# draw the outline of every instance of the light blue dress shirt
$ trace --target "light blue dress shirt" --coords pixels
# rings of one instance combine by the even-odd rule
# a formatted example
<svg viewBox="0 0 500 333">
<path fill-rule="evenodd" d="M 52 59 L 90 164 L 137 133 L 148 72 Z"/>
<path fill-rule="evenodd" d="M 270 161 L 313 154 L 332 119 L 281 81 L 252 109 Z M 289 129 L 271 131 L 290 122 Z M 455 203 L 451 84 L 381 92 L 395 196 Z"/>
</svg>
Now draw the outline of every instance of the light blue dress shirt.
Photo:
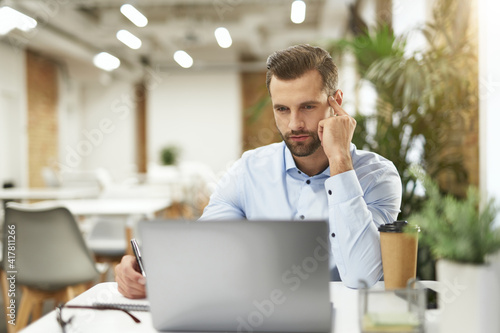
<svg viewBox="0 0 500 333">
<path fill-rule="evenodd" d="M 329 168 L 317 175 L 310 177 L 298 169 L 289 150 L 283 141 L 245 152 L 220 180 L 200 220 L 229 219 L 239 219 L 260 220 L 265 219 L 288 220 L 329 220 L 332 265 L 336 265 L 343 283 L 348 287 L 357 288 L 361 278 L 371 285 L 382 277 L 382 268 L 378 227 L 382 224 L 392 222 L 396 219 L 400 209 L 402 190 L 400 177 L 393 163 L 377 154 L 356 149 L 351 143 L 351 153 L 354 169 L 331 177 Z"/>
</svg>

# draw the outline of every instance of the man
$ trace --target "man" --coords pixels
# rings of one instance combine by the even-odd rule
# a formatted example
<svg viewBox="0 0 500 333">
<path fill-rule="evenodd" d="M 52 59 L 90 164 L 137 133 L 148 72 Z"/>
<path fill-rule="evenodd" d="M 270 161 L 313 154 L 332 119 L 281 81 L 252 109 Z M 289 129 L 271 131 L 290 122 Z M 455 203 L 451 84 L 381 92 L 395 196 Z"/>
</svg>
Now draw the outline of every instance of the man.
<svg viewBox="0 0 500 333">
<path fill-rule="evenodd" d="M 242 156 L 221 180 L 200 220 L 241 218 L 251 219 L 291 219 L 295 220 L 324 219 L 329 220 L 332 264 L 337 266 L 341 279 L 346 286 L 356 288 L 361 278 L 370 285 L 382 278 L 382 270 L 378 226 L 396 220 L 401 202 L 401 182 L 397 170 L 391 162 L 376 154 L 359 150 L 351 143 L 356 123 L 342 108 L 343 92 L 337 87 L 338 79 L 337 69 L 330 56 L 325 50 L 307 45 L 299 45 L 274 53 L 268 58 L 266 83 L 272 102 L 276 124 L 284 141 L 246 152 Z M 145 296 L 145 282 L 138 270 L 133 257 L 126 255 L 116 269 L 116 275 L 119 291 L 127 297 L 136 298 Z"/>
</svg>

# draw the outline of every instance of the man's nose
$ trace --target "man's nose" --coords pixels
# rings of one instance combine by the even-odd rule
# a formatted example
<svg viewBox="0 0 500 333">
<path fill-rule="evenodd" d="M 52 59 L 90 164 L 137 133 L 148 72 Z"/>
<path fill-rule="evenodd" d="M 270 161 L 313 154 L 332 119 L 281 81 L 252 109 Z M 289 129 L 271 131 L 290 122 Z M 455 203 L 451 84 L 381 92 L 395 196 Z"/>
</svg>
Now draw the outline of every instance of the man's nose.
<svg viewBox="0 0 500 333">
<path fill-rule="evenodd" d="M 301 114 L 299 113 L 301 112 L 292 111 L 290 114 L 289 128 L 294 131 L 300 130 L 304 128 L 304 122 Z"/>
</svg>

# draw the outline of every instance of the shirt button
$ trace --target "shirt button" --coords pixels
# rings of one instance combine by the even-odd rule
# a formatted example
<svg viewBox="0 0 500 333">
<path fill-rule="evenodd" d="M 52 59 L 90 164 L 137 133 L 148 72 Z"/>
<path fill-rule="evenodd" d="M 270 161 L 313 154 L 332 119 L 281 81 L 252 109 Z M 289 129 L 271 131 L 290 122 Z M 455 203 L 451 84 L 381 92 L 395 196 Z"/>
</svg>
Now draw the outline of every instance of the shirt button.
<svg viewBox="0 0 500 333">
<path fill-rule="evenodd" d="M 300 219 L 303 220 L 304 220 L 305 216 L 304 215 L 300 215 Z"/>
<path fill-rule="evenodd" d="M 332 195 L 332 191 L 330 190 L 328 190 L 328 194 L 331 195 Z"/>
<path fill-rule="evenodd" d="M 335 233 L 332 233 L 331 236 L 334 237 L 335 237 Z"/>
<path fill-rule="evenodd" d="M 300 171 L 297 172 L 300 174 L 302 174 L 302 172 Z"/>
<path fill-rule="evenodd" d="M 309 179 L 305 182 L 308 184 L 310 184 L 311 181 Z"/>
</svg>

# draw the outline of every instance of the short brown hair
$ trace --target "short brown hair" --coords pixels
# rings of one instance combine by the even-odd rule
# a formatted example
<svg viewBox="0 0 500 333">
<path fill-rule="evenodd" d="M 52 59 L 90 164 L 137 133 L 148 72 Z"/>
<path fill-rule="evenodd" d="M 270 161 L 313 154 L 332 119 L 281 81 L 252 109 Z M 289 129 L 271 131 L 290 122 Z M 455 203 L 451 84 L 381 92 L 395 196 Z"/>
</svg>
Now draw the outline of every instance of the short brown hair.
<svg viewBox="0 0 500 333">
<path fill-rule="evenodd" d="M 329 53 L 325 50 L 319 47 L 315 47 L 305 44 L 290 47 L 286 49 L 275 52 L 268 57 L 267 63 L 266 85 L 270 95 L 270 86 L 271 78 L 274 76 L 281 80 L 292 80 L 298 78 L 307 72 L 316 69 L 321 75 L 323 82 L 323 90 L 330 96 L 334 94 L 337 89 L 338 79 L 338 70 Z"/>
</svg>

